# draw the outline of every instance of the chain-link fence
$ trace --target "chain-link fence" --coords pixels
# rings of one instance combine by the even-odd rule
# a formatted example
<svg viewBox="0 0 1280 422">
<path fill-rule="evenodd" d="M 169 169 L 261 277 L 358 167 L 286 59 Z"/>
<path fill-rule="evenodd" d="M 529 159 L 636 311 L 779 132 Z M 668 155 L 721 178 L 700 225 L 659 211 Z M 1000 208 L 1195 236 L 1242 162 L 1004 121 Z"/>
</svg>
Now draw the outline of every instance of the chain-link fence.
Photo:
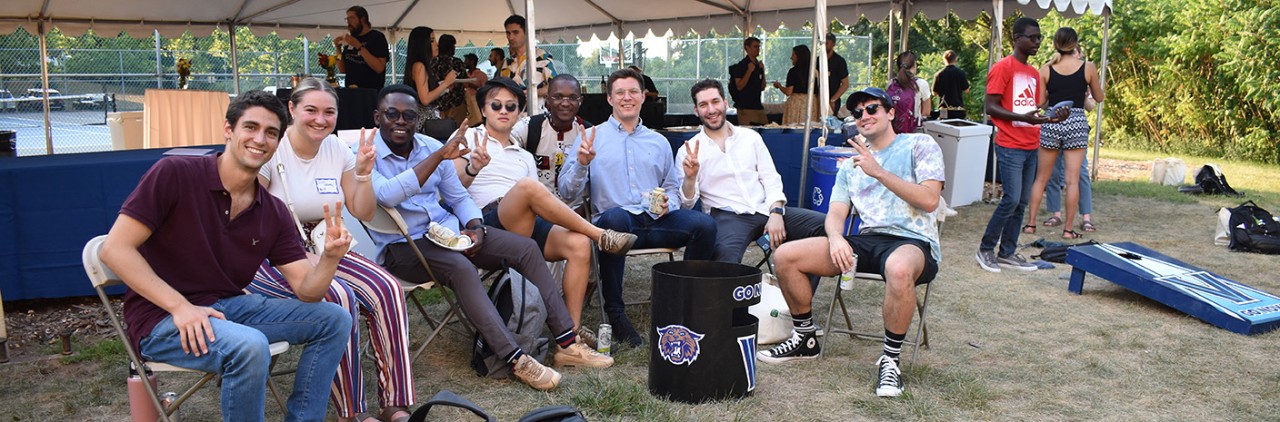
<svg viewBox="0 0 1280 422">
<path fill-rule="evenodd" d="M 113 112 L 141 111 L 146 89 L 175 89 L 180 84 L 175 64 L 181 57 L 192 61 L 187 89 L 235 92 L 228 33 L 219 31 L 202 38 L 189 34 L 175 38 L 100 37 L 91 33 L 78 37 L 66 37 L 53 30 L 47 38 L 50 110 L 48 123 L 54 154 L 111 150 L 112 146 L 108 120 Z M 693 83 L 704 78 L 728 79 L 727 67 L 742 58 L 742 38 L 661 38 L 624 40 L 621 55 L 616 41 L 539 44 L 553 56 L 559 71 L 577 76 L 589 92 L 601 92 L 600 81 L 616 68 L 619 56 L 628 64 L 640 64 L 668 99 L 668 113 L 692 113 L 692 101 L 686 93 Z M 20 30 L 0 37 L 0 130 L 16 131 L 19 156 L 47 154 L 45 118 L 38 37 Z M 325 75 L 315 61 L 318 53 L 335 54 L 331 37 L 313 42 L 304 38 L 282 39 L 274 34 L 259 38 L 244 30 L 236 34 L 241 91 L 289 86 L 293 74 Z M 763 36 L 762 56 L 769 80 L 784 80 L 792 46 L 811 42 L 808 36 Z M 870 37 L 842 37 L 836 48 L 849 62 L 851 91 L 870 83 Z M 388 82 L 402 79 L 407 39 L 397 42 L 395 66 L 387 66 Z M 456 55 L 475 54 L 485 63 L 492 45 L 467 46 L 457 48 Z M 781 102 L 785 99 L 775 88 L 766 89 L 765 102 Z"/>
</svg>

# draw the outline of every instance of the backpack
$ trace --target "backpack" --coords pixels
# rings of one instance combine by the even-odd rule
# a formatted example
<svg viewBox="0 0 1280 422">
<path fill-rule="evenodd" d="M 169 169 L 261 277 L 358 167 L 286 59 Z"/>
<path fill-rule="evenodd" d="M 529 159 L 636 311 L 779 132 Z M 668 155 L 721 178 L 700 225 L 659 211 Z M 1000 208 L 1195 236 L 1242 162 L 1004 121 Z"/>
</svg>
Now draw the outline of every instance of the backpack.
<svg viewBox="0 0 1280 422">
<path fill-rule="evenodd" d="M 423 405 L 413 412 L 408 422 L 425 422 L 430 410 L 434 407 L 454 407 L 464 409 L 471 412 L 481 419 L 487 422 L 496 422 L 496 419 L 489 415 L 481 408 L 472 402 L 448 390 L 443 390 L 439 392 Z"/>
<path fill-rule="evenodd" d="M 543 124 L 549 117 L 548 113 L 544 113 L 531 117 L 528 124 L 528 129 L 525 142 L 525 149 L 536 157 L 541 138 L 543 128 Z M 581 120 L 582 128 L 584 129 L 592 127 L 590 123 L 575 117 L 575 120 Z"/>
<path fill-rule="evenodd" d="M 501 318 L 521 349 L 534 360 L 542 361 L 548 353 L 550 341 L 545 334 L 547 311 L 537 287 L 525 277 L 513 269 L 507 268 L 499 279 L 492 284 L 488 291 L 488 295 Z M 496 378 L 509 378 L 512 374 L 512 366 L 501 356 L 497 356 L 477 331 L 474 337 L 471 365 L 478 375 Z"/>
<path fill-rule="evenodd" d="M 1229 226 L 1229 238 L 1228 249 L 1269 254 L 1280 254 L 1280 223 L 1273 218 L 1272 214 L 1257 205 L 1252 201 L 1247 201 L 1236 207 L 1230 209 Z"/>
<path fill-rule="evenodd" d="M 586 422 L 585 418 L 576 408 L 566 405 L 552 405 L 533 410 L 521 417 L 518 422 Z"/>
<path fill-rule="evenodd" d="M 1243 196 L 1238 192 L 1230 187 L 1224 175 L 1216 165 L 1212 164 L 1206 164 L 1194 175 L 1195 185 L 1185 186 L 1179 189 L 1181 192 L 1195 194 L 1205 194 L 1216 195 L 1220 194 L 1236 196 Z"/>
<path fill-rule="evenodd" d="M 1076 246 L 1095 245 L 1100 243 L 1091 240 L 1076 244 L 1069 244 L 1047 241 L 1045 241 L 1041 244 L 1045 245 L 1040 254 L 1031 256 L 1032 258 L 1039 259 L 1050 262 L 1060 263 L 1064 263 L 1069 249 Z"/>
</svg>

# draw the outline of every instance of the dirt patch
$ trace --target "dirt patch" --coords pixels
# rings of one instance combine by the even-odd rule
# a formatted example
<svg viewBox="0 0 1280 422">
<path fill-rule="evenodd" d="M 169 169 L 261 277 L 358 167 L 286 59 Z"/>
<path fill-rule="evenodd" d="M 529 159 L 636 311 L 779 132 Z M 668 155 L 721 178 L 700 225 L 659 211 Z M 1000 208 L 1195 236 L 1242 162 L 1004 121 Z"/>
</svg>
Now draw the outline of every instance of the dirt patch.
<svg viewBox="0 0 1280 422">
<path fill-rule="evenodd" d="M 57 353 L 62 350 L 61 339 L 64 334 L 78 341 L 93 343 L 101 339 L 114 336 L 110 321 L 104 313 L 100 300 L 94 296 L 74 298 L 48 299 L 10 302 L 4 304 L 8 335 L 7 344 L 10 360 L 20 361 Z M 122 305 L 122 298 L 114 297 L 112 303 L 118 316 Z"/>
</svg>

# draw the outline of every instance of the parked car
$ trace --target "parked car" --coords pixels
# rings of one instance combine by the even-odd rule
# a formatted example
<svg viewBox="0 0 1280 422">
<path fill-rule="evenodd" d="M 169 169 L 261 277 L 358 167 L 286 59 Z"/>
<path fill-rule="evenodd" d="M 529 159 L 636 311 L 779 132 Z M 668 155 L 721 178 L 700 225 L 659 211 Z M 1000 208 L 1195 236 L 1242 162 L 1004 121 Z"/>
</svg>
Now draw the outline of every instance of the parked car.
<svg viewBox="0 0 1280 422">
<path fill-rule="evenodd" d="M 16 112 L 17 108 L 17 104 L 15 101 L 11 101 L 15 98 L 8 90 L 0 89 L 0 111 Z"/>
<path fill-rule="evenodd" d="M 27 89 L 26 98 L 31 99 L 41 99 L 44 95 L 43 91 L 47 91 L 50 101 L 50 110 L 65 110 L 65 105 L 62 99 L 58 98 L 62 95 L 57 89 L 51 89 L 43 90 L 36 88 Z M 39 101 L 25 101 L 23 105 L 23 109 L 38 110 L 42 108 Z"/>
</svg>

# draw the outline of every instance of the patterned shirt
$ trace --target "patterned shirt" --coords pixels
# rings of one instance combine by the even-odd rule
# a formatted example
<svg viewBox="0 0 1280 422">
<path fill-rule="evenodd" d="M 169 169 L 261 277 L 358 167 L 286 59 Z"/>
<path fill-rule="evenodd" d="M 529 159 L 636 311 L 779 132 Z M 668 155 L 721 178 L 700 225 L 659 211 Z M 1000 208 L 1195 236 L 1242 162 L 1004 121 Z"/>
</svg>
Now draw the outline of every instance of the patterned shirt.
<svg viewBox="0 0 1280 422">
<path fill-rule="evenodd" d="M 455 71 L 458 79 L 466 78 L 468 75 L 465 69 L 462 61 L 455 57 L 450 56 L 446 57 L 442 56 L 433 59 L 428 70 L 432 80 L 442 84 L 450 71 Z M 460 105 L 464 105 L 464 95 L 465 89 L 461 86 L 452 86 L 443 93 L 435 103 L 440 111 L 443 112 Z"/>
<path fill-rule="evenodd" d="M 880 233 L 922 240 L 930 244 L 932 257 L 940 263 L 941 257 L 935 214 L 915 208 L 886 187 L 877 179 L 867 176 L 861 168 L 852 168 L 852 160 L 847 160 L 839 165 L 831 201 L 849 203 L 862 220 L 859 233 Z M 898 134 L 887 148 L 871 152 L 879 165 L 893 174 L 911 183 L 919 183 L 929 180 L 945 181 L 944 166 L 940 147 L 930 136 L 923 134 Z"/>
<path fill-rule="evenodd" d="M 542 88 L 553 78 L 558 75 L 553 58 L 550 54 L 540 48 L 536 50 L 535 73 L 531 79 L 536 88 Z M 527 67 L 524 54 L 516 58 L 514 54 L 509 54 L 504 67 L 499 73 L 503 77 L 509 78 L 521 85 L 527 85 L 526 78 Z M 534 110 L 543 110 L 543 104 L 545 99 L 540 97 L 539 104 L 535 105 Z"/>
</svg>

